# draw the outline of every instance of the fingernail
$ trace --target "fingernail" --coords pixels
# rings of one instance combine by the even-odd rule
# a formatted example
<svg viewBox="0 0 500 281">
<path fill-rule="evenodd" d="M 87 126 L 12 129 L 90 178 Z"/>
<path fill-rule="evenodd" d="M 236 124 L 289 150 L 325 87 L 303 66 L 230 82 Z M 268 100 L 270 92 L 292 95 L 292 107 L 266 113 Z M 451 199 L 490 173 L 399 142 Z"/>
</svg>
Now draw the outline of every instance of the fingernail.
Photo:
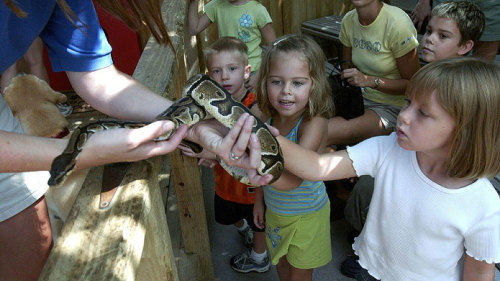
<svg viewBox="0 0 500 281">
<path fill-rule="evenodd" d="M 170 129 L 170 125 L 168 121 L 164 121 L 166 122 L 163 122 L 162 127 L 163 130 L 165 131 Z"/>
</svg>

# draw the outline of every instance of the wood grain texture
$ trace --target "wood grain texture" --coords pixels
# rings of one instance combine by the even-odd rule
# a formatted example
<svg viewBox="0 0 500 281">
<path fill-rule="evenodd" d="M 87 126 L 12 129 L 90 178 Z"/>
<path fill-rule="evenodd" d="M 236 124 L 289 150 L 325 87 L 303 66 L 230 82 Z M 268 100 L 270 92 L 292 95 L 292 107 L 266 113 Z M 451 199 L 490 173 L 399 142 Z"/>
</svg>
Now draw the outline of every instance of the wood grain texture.
<svg viewBox="0 0 500 281">
<path fill-rule="evenodd" d="M 186 254 L 195 254 L 199 262 L 194 264 L 199 266 L 198 280 L 214 280 L 214 276 L 206 218 L 203 193 L 200 170 L 197 164 L 197 159 L 190 157 L 184 156 L 177 150 L 169 155 L 171 160 L 173 181 L 177 200 L 181 230 L 184 243 L 184 250 Z M 180 98 L 180 93 L 187 79 L 186 74 L 185 64 L 179 62 L 176 69 L 177 77 L 174 90 L 176 94 L 176 98 Z"/>
<path fill-rule="evenodd" d="M 135 280 L 143 254 L 147 257 L 156 255 L 148 245 L 143 253 L 146 234 L 149 228 L 159 231 L 158 225 L 165 223 L 158 221 L 158 209 L 162 209 L 152 198 L 152 191 L 158 190 L 158 186 L 150 186 L 149 182 L 157 182 L 157 170 L 153 160 L 133 163 L 129 169 L 109 206 L 104 209 L 99 209 L 99 198 L 101 187 L 102 167 L 92 168 L 87 177 L 76 201 L 64 226 L 60 237 L 54 247 L 39 280 L 48 280 L 52 281 L 63 280 Z M 160 260 L 154 269 L 158 272 L 164 272 L 163 278 L 153 280 L 176 280 L 177 272 L 172 269 L 172 259 Z M 154 239 L 147 243 L 158 243 L 154 248 L 163 247 L 161 251 L 155 253 L 166 256 L 171 255 L 172 250 L 168 248 L 168 242 Z M 153 235 L 165 235 L 167 232 Z M 166 227 L 160 229 L 165 232 Z M 171 279 L 165 278 L 172 275 Z"/>
</svg>

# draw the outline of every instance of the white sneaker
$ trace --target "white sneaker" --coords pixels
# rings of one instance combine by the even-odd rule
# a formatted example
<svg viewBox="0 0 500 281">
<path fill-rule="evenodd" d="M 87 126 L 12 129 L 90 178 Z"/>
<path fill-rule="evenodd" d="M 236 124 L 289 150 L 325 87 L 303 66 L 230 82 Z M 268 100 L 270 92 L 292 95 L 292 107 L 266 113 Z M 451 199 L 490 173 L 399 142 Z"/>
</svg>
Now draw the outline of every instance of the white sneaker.
<svg viewBox="0 0 500 281">
<path fill-rule="evenodd" d="M 242 236 L 244 241 L 243 242 L 245 246 L 249 248 L 252 247 L 254 242 L 253 231 L 248 225 L 246 228 L 242 230 L 238 230 L 239 234 Z"/>
<path fill-rule="evenodd" d="M 247 273 L 252 271 L 261 273 L 268 271 L 270 267 L 270 261 L 268 252 L 265 258 L 261 263 L 257 263 L 252 259 L 251 254 L 252 249 L 247 249 L 242 253 L 238 255 L 232 257 L 230 263 L 233 270 L 243 273 Z"/>
</svg>

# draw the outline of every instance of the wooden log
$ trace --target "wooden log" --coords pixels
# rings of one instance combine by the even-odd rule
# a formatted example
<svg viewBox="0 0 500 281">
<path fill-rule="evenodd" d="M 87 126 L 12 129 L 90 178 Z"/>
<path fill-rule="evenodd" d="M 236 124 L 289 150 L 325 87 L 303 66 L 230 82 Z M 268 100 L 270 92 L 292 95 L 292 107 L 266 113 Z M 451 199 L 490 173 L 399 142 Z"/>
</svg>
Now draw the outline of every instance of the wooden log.
<svg viewBox="0 0 500 281">
<path fill-rule="evenodd" d="M 164 222 L 158 212 L 162 207 L 157 204 L 162 201 L 156 193 L 158 185 L 149 187 L 151 183 L 156 182 L 158 172 L 153 160 L 134 163 L 129 168 L 122 182 L 109 206 L 103 209 L 99 209 L 99 201 L 101 190 L 101 182 L 103 167 L 96 167 L 91 170 L 65 224 L 60 237 L 55 245 L 39 279 L 52 281 L 63 280 L 135 280 L 140 267 L 142 255 L 156 261 L 154 265 L 145 262 L 144 266 L 154 267 L 155 278 L 146 280 L 178 280 L 177 273 L 171 259 L 163 258 L 169 255 L 169 249 L 168 240 L 161 241 L 165 236 L 169 235 L 167 227 L 161 227 Z M 151 232 L 150 240 L 144 238 L 150 229 L 158 233 Z M 142 252 L 146 240 L 146 252 Z"/>
<path fill-rule="evenodd" d="M 175 261 L 168 227 L 158 180 L 151 179 L 149 182 L 149 189 L 151 196 L 151 208 L 146 217 L 146 233 L 144 245 L 136 280 L 144 281 L 159 280 L 166 280 L 179 281 L 178 272 Z M 154 169 L 153 174 L 158 176 L 161 162 L 160 157 L 155 157 L 153 164 Z"/>
<path fill-rule="evenodd" d="M 180 223 L 184 245 L 185 254 L 196 254 L 198 258 L 199 271 L 198 275 L 201 280 L 214 280 L 213 266 L 212 262 L 204 202 L 204 197 L 201 179 L 201 174 L 195 158 L 183 156 L 179 151 L 174 151 L 170 156 L 172 167 L 172 173 L 178 206 Z M 182 57 L 179 57 L 178 69 L 174 72 L 178 73 L 174 91 L 177 95 L 175 99 L 179 98 L 186 79 L 186 72 L 185 65 L 182 61 Z"/>
</svg>

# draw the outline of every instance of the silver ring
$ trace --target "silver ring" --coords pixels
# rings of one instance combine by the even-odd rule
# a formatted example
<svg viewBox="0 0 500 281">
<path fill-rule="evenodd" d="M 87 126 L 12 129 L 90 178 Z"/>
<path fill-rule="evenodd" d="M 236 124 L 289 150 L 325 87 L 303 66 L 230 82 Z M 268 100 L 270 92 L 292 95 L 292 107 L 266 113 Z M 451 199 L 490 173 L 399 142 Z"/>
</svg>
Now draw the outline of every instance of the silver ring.
<svg viewBox="0 0 500 281">
<path fill-rule="evenodd" d="M 239 157 L 235 155 L 234 154 L 231 150 L 230 153 L 230 159 L 233 161 L 237 160 L 241 157 Z"/>
</svg>

